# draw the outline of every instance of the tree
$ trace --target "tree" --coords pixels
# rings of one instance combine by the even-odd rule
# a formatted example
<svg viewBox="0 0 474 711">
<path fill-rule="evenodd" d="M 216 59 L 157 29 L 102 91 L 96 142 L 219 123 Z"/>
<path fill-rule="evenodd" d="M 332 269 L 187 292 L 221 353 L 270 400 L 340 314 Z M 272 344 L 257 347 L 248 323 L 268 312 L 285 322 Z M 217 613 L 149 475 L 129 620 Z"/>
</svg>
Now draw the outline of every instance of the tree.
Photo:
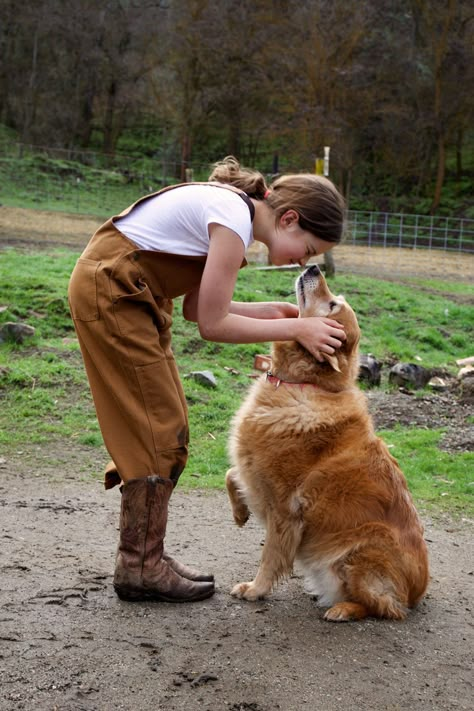
<svg viewBox="0 0 474 711">
<path fill-rule="evenodd" d="M 424 91 L 430 114 L 430 126 L 437 149 L 435 186 L 431 209 L 432 214 L 436 211 L 440 203 L 446 168 L 446 148 L 449 141 L 459 141 L 467 120 L 472 119 L 473 106 L 472 93 L 467 87 L 472 86 L 473 35 L 472 26 L 474 15 L 471 5 L 463 0 L 436 0 L 432 3 L 425 0 L 411 0 L 415 33 L 415 42 L 427 70 Z"/>
</svg>

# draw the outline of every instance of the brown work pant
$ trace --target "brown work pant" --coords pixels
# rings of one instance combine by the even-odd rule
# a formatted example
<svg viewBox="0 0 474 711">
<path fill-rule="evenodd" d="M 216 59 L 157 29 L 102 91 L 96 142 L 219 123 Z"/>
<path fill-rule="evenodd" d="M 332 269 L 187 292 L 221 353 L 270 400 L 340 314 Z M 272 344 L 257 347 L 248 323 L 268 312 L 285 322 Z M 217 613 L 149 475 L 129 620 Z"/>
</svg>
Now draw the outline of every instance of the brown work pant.
<svg viewBox="0 0 474 711">
<path fill-rule="evenodd" d="M 120 482 L 156 474 L 176 482 L 186 463 L 189 432 L 186 401 L 171 347 L 172 298 L 191 289 L 199 283 L 205 259 L 165 254 L 140 250 L 114 226 L 110 220 L 99 229 L 78 261 L 71 277 L 69 288 L 69 301 L 104 442 L 116 468 L 110 467 L 104 485 L 109 488 Z"/>
</svg>

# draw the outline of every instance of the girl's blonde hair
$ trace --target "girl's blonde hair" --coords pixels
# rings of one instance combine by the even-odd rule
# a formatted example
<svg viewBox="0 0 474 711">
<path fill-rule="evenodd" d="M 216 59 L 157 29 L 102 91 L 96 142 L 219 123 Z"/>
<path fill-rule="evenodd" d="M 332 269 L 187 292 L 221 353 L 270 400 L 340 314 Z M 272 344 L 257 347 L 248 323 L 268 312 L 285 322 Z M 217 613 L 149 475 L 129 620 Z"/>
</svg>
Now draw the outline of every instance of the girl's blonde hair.
<svg viewBox="0 0 474 711">
<path fill-rule="evenodd" d="M 276 221 L 288 210 L 293 209 L 299 214 L 299 227 L 310 232 L 319 238 L 331 243 L 339 243 L 342 237 L 345 212 L 345 203 L 342 196 L 331 181 L 324 177 L 309 173 L 286 175 L 279 177 L 268 187 L 261 172 L 241 167 L 239 161 L 231 155 L 214 164 L 209 180 L 230 184 L 242 190 L 252 198 L 259 200 L 265 199 L 270 207 L 274 210 Z"/>
</svg>

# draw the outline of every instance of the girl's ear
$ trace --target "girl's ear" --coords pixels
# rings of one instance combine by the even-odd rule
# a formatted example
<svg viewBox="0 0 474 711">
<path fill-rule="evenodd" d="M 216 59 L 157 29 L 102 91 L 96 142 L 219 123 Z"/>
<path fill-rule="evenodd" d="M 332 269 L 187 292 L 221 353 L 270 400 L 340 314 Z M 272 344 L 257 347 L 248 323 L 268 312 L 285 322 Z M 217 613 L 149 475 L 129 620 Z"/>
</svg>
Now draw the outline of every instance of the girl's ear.
<svg viewBox="0 0 474 711">
<path fill-rule="evenodd" d="M 299 221 L 299 216 L 295 209 L 288 209 L 280 218 L 280 223 L 282 227 L 289 227 L 296 224 L 297 225 Z"/>
</svg>

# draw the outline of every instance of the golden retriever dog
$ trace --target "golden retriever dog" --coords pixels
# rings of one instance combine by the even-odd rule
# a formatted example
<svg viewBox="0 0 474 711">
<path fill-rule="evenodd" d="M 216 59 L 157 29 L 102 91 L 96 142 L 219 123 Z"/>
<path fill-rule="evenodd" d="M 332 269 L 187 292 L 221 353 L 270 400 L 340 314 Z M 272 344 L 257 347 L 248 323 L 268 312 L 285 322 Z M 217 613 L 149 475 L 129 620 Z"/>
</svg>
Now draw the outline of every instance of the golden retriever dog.
<svg viewBox="0 0 474 711">
<path fill-rule="evenodd" d="M 303 568 L 308 592 L 318 597 L 318 604 L 328 608 L 323 619 L 337 622 L 364 618 L 370 616 L 401 620 L 425 593 L 429 579 L 427 551 L 421 523 L 399 466 L 382 440 L 376 436 L 368 411 L 366 396 L 357 388 L 359 327 L 353 310 L 342 296 L 333 296 L 318 266 L 311 266 L 296 281 L 296 292 L 301 317 L 317 316 L 334 318 L 344 325 L 347 339 L 333 355 L 320 362 L 297 342 L 276 342 L 272 350 L 272 372 L 257 380 L 233 421 L 229 447 L 233 465 L 225 477 L 235 523 L 242 527 L 252 511 L 267 529 L 259 568 L 254 581 L 238 583 L 231 591 L 232 596 L 248 600 L 257 600 L 268 595 L 279 580 L 290 574 L 295 560 Z"/>
</svg>

